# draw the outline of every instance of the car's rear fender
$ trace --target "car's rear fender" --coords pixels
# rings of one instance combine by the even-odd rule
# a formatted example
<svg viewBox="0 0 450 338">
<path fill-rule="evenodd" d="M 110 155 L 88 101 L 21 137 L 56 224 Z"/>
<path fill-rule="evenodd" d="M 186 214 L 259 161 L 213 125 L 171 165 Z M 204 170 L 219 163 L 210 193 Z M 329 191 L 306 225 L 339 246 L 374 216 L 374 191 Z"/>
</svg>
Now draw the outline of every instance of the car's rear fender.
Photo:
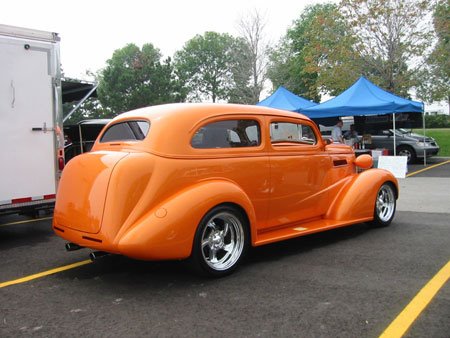
<svg viewBox="0 0 450 338">
<path fill-rule="evenodd" d="M 376 195 L 382 184 L 386 182 L 391 182 L 395 188 L 396 198 L 398 198 L 398 184 L 397 180 L 389 171 L 382 169 L 369 169 L 353 176 L 342 188 L 333 201 L 326 215 L 326 218 L 341 221 L 367 221 L 373 218 Z"/>
<path fill-rule="evenodd" d="M 118 250 L 133 258 L 142 259 L 182 259 L 190 256 L 194 237 L 197 226 L 204 215 L 215 206 L 224 203 L 231 203 L 240 206 L 245 212 L 250 224 L 255 224 L 256 220 L 255 212 L 249 198 L 239 186 L 232 182 L 224 180 L 211 180 L 198 183 L 177 193 L 153 208 L 116 238 Z M 250 226 L 250 231 L 254 239 L 255 227 Z"/>
</svg>

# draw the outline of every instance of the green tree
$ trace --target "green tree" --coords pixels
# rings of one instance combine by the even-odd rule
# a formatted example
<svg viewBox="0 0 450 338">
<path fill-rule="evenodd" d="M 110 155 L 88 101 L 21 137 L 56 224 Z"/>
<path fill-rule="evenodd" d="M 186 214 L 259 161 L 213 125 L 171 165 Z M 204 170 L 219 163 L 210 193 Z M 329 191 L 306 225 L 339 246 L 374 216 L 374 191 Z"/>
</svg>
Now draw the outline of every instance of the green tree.
<svg viewBox="0 0 450 338">
<path fill-rule="evenodd" d="M 275 88 L 282 85 L 294 93 L 315 101 L 320 100 L 319 90 L 315 84 L 317 77 L 317 72 L 305 72 L 306 62 L 304 52 L 304 48 L 307 43 L 304 33 L 308 30 L 312 22 L 313 18 L 310 14 L 313 10 L 309 5 L 301 15 L 299 19 L 295 21 L 292 27 L 288 29 L 287 33 L 280 41 L 277 46 L 271 50 L 268 70 L 267 74 L 272 83 Z"/>
<path fill-rule="evenodd" d="M 446 115 L 426 115 L 425 118 L 425 124 L 427 128 L 449 128 L 450 126 L 450 117 Z"/>
<path fill-rule="evenodd" d="M 178 84 L 174 77 L 172 62 L 170 57 L 161 62 L 161 56 L 160 51 L 151 44 L 144 44 L 141 50 L 134 44 L 129 44 L 124 47 L 115 51 L 111 59 L 107 60 L 107 65 L 99 74 L 99 86 L 97 90 L 101 105 L 105 108 L 104 113 L 104 117 L 111 117 L 125 111 L 142 107 L 159 104 L 182 101 L 184 97 L 181 92 Z"/>
<path fill-rule="evenodd" d="M 305 67 L 303 71 L 311 76 L 317 74 L 315 81 L 311 84 L 318 90 L 334 96 L 339 94 L 347 88 L 362 75 L 367 75 L 367 72 L 363 65 L 359 56 L 354 47 L 356 38 L 352 32 L 348 23 L 339 10 L 338 6 L 329 2 L 324 4 L 314 6 L 308 9 L 307 13 L 309 17 L 308 29 L 302 31 L 303 38 L 306 42 L 303 48 L 303 53 L 305 61 Z"/>
<path fill-rule="evenodd" d="M 357 39 L 354 45 L 365 70 L 371 72 L 370 76 L 371 80 L 389 91 L 402 96 L 408 96 L 408 90 L 413 86 L 414 74 L 420 64 L 420 60 L 430 45 L 431 39 L 431 32 L 424 19 L 429 15 L 432 3 L 428 0 L 341 0 L 340 9 L 353 31 Z"/>
<path fill-rule="evenodd" d="M 232 61 L 230 65 L 230 69 L 232 76 L 231 86 L 228 95 L 228 103 L 253 104 L 259 102 L 259 94 L 256 94 L 259 88 L 255 88 L 252 81 L 253 77 L 252 69 L 253 65 L 253 59 L 252 52 L 249 45 L 241 38 L 235 39 L 233 50 L 231 51 L 233 63 Z"/>
<path fill-rule="evenodd" d="M 240 92 L 235 89 L 239 87 L 246 87 L 250 75 L 248 67 L 244 66 L 249 63 L 247 56 L 248 50 L 241 39 L 237 39 L 227 34 L 221 34 L 214 32 L 207 32 L 203 35 L 197 35 L 186 43 L 182 50 L 176 52 L 174 58 L 176 71 L 179 79 L 184 85 L 184 90 L 190 100 L 197 101 L 210 100 L 215 103 L 218 99 L 227 101 L 231 99 L 236 102 L 241 102 Z"/>
<path fill-rule="evenodd" d="M 437 41 L 432 52 L 427 60 L 427 67 L 418 75 L 419 83 L 417 91 L 419 97 L 429 102 L 445 100 L 450 104 L 450 16 L 450 1 L 446 0 L 441 0 L 436 5 L 433 15 L 433 19 L 434 29 L 437 37 Z"/>
<path fill-rule="evenodd" d="M 103 108 L 97 98 L 93 98 L 91 97 L 81 104 L 77 109 L 64 123 L 64 125 L 72 125 L 84 120 L 89 119 L 93 119 L 106 118 L 110 117 L 107 112 Z M 77 102 L 69 102 L 63 104 L 63 108 L 64 116 L 70 113 L 71 110 L 76 106 Z"/>
<path fill-rule="evenodd" d="M 271 61 L 267 75 L 276 87 L 282 85 L 297 94 L 316 101 L 320 101 L 320 93 L 324 91 L 334 94 L 343 90 L 360 75 L 360 69 L 355 70 L 354 60 L 355 56 L 352 46 L 353 40 L 349 30 L 336 5 L 329 3 L 307 6 L 298 18 L 288 30 L 286 35 L 271 53 Z"/>
</svg>

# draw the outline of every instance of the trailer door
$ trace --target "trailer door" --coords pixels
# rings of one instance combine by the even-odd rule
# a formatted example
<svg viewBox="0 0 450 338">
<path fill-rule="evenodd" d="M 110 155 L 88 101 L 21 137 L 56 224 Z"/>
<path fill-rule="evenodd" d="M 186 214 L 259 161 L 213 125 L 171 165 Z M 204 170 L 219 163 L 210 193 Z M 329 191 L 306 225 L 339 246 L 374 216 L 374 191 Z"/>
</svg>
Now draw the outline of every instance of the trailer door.
<svg viewBox="0 0 450 338">
<path fill-rule="evenodd" d="M 53 43 L 8 37 L 0 37 L 0 138 L 2 142 L 0 149 L 0 156 L 2 163 L 0 167 L 0 206 L 7 204 L 10 200 L 22 201 L 37 200 L 55 196 L 57 176 L 56 160 L 57 156 L 56 137 L 54 132 L 58 98 L 54 88 L 55 69 L 60 66 L 54 64 L 59 57 Z"/>
</svg>

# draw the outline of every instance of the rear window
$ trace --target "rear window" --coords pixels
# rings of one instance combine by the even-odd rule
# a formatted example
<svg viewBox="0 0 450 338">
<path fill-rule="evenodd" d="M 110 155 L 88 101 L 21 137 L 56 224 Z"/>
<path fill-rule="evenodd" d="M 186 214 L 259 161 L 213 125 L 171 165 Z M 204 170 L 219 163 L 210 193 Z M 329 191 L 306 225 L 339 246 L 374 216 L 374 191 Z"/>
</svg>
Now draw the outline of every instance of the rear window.
<svg viewBox="0 0 450 338">
<path fill-rule="evenodd" d="M 150 128 L 150 123 L 147 121 L 141 121 L 138 120 L 134 121 L 129 121 L 121 122 L 111 125 L 105 132 L 101 138 L 100 142 L 102 143 L 118 141 L 140 141 L 144 139 L 147 135 Z"/>
<path fill-rule="evenodd" d="M 191 142 L 192 146 L 195 148 L 220 148 L 243 147 L 252 147 L 259 146 L 261 142 L 260 129 L 258 122 L 254 120 L 229 120 L 227 121 L 223 121 L 211 123 L 197 130 Z"/>
</svg>

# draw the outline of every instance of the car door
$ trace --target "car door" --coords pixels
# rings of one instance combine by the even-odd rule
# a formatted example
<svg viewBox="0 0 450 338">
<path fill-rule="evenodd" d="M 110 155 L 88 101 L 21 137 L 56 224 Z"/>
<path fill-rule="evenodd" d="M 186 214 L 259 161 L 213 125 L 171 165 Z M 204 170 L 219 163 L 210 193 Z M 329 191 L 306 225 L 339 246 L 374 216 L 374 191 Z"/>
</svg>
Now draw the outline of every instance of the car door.
<svg viewBox="0 0 450 338">
<path fill-rule="evenodd" d="M 269 204 L 269 215 L 267 225 L 268 229 L 308 220 L 325 214 L 328 207 L 327 174 L 332 169 L 332 162 L 329 154 L 325 152 L 316 128 L 313 127 L 312 122 L 305 120 L 274 118 L 269 121 L 271 151 L 269 156 L 270 168 L 270 180 L 271 188 Z"/>
</svg>

